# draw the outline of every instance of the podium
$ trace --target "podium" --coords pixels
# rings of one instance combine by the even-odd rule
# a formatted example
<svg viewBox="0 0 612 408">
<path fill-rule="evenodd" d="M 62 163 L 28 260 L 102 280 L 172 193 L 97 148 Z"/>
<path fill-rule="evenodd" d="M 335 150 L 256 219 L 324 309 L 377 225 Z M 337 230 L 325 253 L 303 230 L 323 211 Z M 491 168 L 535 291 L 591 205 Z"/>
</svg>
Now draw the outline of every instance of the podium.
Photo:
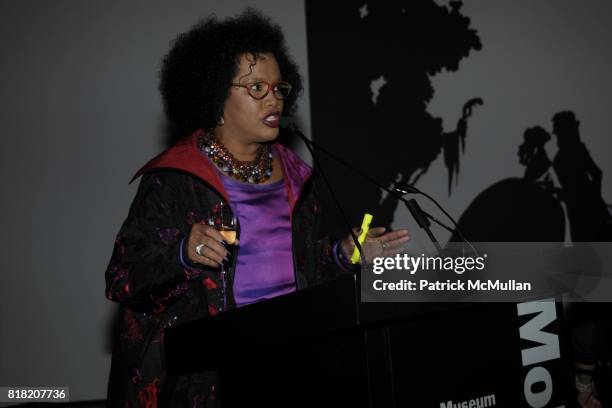
<svg viewBox="0 0 612 408">
<path fill-rule="evenodd" d="M 361 303 L 357 276 L 346 275 L 336 281 L 168 328 L 165 332 L 166 369 L 169 375 L 206 371 L 220 371 L 220 392 L 222 407 L 370 407 L 374 408 L 399 407 L 558 407 L 564 404 L 571 387 L 567 364 L 562 358 L 564 347 L 560 339 L 560 305 L 553 302 L 501 303 Z"/>
</svg>

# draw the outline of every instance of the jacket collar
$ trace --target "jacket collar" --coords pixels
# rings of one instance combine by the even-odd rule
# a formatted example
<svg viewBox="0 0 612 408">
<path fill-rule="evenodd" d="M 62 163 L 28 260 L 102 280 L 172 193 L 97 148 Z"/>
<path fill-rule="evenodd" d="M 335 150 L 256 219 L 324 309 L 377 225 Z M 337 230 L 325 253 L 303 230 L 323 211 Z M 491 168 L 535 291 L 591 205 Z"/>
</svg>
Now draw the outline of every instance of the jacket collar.
<svg viewBox="0 0 612 408">
<path fill-rule="evenodd" d="M 182 139 L 173 146 L 152 159 L 135 174 L 131 182 L 146 173 L 157 170 L 168 169 L 179 170 L 190 174 L 206 182 L 220 194 L 226 201 L 230 202 L 229 196 L 224 188 L 218 172 L 214 166 L 202 153 L 198 144 L 198 138 L 204 135 L 204 131 L 198 130 L 192 134 Z M 278 143 L 274 143 L 272 147 L 282 164 L 282 168 L 290 206 L 290 215 L 292 216 L 294 208 L 303 190 L 305 183 L 313 174 L 312 168 L 303 161 L 299 156 L 289 149 Z"/>
</svg>

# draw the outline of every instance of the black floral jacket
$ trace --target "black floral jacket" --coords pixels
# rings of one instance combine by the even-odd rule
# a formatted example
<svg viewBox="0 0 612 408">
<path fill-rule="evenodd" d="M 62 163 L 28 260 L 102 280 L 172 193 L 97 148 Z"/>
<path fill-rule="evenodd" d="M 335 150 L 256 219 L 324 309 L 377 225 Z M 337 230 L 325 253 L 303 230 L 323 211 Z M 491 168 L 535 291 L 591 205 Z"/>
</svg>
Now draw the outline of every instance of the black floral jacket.
<svg viewBox="0 0 612 408">
<path fill-rule="evenodd" d="M 229 201 L 218 174 L 199 149 L 199 142 L 204 133 L 199 131 L 181 141 L 148 163 L 135 177 L 143 176 L 128 215 L 117 236 L 112 256 L 106 272 L 106 297 L 120 304 L 117 328 L 113 341 L 113 354 L 108 389 L 108 407 L 164 407 L 168 406 L 211 407 L 218 406 L 218 374 L 211 372 L 174 377 L 165 376 L 163 346 L 164 329 L 173 325 L 221 312 L 225 301 L 228 308 L 236 307 L 232 291 L 233 268 L 228 272 L 225 292 L 218 271 L 201 267 L 189 267 L 180 261 L 181 241 L 189 235 L 191 225 L 204 219 L 209 209 L 221 201 Z M 333 261 L 329 239 L 319 239 L 318 232 L 320 211 L 314 195 L 312 169 L 291 151 L 276 143 L 273 147 L 282 162 L 291 213 L 294 265 L 297 289 L 312 286 L 336 278 L 341 271 Z"/>
</svg>

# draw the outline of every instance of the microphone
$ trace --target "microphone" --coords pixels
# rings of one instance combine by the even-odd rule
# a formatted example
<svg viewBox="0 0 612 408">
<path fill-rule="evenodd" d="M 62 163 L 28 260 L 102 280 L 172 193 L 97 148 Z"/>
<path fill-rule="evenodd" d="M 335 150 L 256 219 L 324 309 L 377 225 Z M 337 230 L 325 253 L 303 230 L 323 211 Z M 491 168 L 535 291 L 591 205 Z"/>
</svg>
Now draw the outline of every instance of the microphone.
<svg viewBox="0 0 612 408">
<path fill-rule="evenodd" d="M 417 194 L 422 193 L 417 188 L 411 185 L 404 183 L 396 182 L 394 185 L 394 189 L 399 192 L 405 194 L 409 194 L 409 193 L 413 194 Z"/>
<path fill-rule="evenodd" d="M 421 208 L 418 203 L 415 199 L 409 199 L 411 200 L 404 201 L 411 214 L 421 228 L 425 230 L 425 231 L 436 248 L 440 253 L 442 250 L 437 240 L 431 231 L 430 226 L 431 224 L 426 214 Z"/>
<path fill-rule="evenodd" d="M 463 235 L 457 223 L 451 215 L 432 197 L 428 194 L 411 185 L 404 183 L 397 182 L 393 185 L 395 190 L 403 195 L 408 194 L 416 194 L 423 195 L 435 204 L 446 216 L 450 220 L 454 226 L 454 229 L 452 229 L 442 223 L 434 217 L 430 215 L 426 212 L 422 210 L 421 211 L 425 216 L 438 224 L 452 233 L 456 232 L 459 238 L 470 246 L 477 255 L 477 252 L 471 244 Z"/>
<path fill-rule="evenodd" d="M 305 137 L 295 123 L 290 123 L 288 129 L 306 143 L 305 144 L 312 156 L 314 161 L 318 166 L 335 203 L 338 207 L 345 221 L 349 227 L 352 238 L 358 246 L 358 241 L 352 230 L 335 194 L 321 167 L 314 153 L 313 148 L 314 147 L 326 154 L 328 157 L 341 164 L 352 172 L 367 180 L 382 190 L 394 195 L 406 205 L 419 226 L 425 230 L 428 236 L 437 249 L 440 250 L 439 243 L 429 228 L 430 224 L 428 219 L 432 220 L 452 233 L 456 232 L 460 239 L 469 245 L 473 251 L 477 254 L 476 250 L 460 231 L 456 222 L 453 218 L 435 199 L 428 194 L 411 185 L 404 183 L 395 183 L 393 189 L 388 188 L 367 174 L 355 168 L 339 157 Z M 424 196 L 434 203 L 450 220 L 454 226 L 454 230 L 445 225 L 421 209 L 416 200 L 406 200 L 403 196 L 407 194 L 419 194 Z"/>
<path fill-rule="evenodd" d="M 309 139 L 298 129 L 296 125 L 292 123 L 289 127 L 290 130 L 304 142 L 312 157 L 315 165 L 319 168 L 319 171 L 329 191 L 331 196 L 343 219 L 349 231 L 351 237 L 358 251 L 359 251 L 361 260 L 365 260 L 365 256 L 363 252 L 362 247 L 358 240 L 348 219 L 332 187 L 327 178 L 319 161 L 312 148 L 314 143 Z"/>
<path fill-rule="evenodd" d="M 421 228 L 429 228 L 431 224 L 429 220 L 423 213 L 423 211 L 415 199 L 411 199 L 407 201 L 407 206 L 417 223 Z"/>
</svg>

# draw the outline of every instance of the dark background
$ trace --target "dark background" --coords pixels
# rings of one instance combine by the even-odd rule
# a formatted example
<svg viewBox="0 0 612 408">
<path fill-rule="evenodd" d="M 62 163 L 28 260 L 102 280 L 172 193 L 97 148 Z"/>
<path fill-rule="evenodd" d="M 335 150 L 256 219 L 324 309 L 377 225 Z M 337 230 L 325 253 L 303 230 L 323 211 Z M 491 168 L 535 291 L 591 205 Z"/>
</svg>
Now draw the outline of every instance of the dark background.
<svg viewBox="0 0 612 408">
<path fill-rule="evenodd" d="M 608 76 L 612 69 L 612 3 L 603 0 L 580 3 L 572 1 L 466 1 L 459 11 L 483 47 L 453 34 L 458 19 L 444 17 L 447 2 L 406 2 L 406 24 L 394 32 L 385 24 L 366 39 L 366 49 L 357 42 L 361 3 L 344 2 L 352 21 L 333 21 L 335 36 L 320 37 L 328 45 L 340 40 L 353 41 L 328 57 L 323 46 L 308 58 L 307 47 L 312 45 L 303 1 L 183 1 L 173 4 L 164 1 L 104 2 L 9 0 L 0 2 L 0 94 L 0 120 L 3 130 L 0 164 L 4 178 L 1 218 L 0 352 L 0 384 L 70 386 L 72 400 L 104 398 L 110 358 L 107 332 L 116 306 L 104 298 L 104 274 L 116 232 L 127 213 L 136 185 L 126 185 L 135 171 L 162 148 L 165 124 L 157 91 L 157 70 L 171 39 L 211 11 L 221 17 L 241 11 L 247 4 L 261 9 L 284 27 L 290 48 L 305 77 L 307 87 L 296 118 L 307 134 L 360 164 L 388 182 L 401 166 L 406 177 L 413 178 L 429 162 L 416 185 L 436 197 L 458 219 L 478 194 L 501 179 L 522 178 L 526 167 L 519 164 L 517 152 L 526 128 L 539 125 L 551 132 L 553 114 L 570 109 L 580 121 L 581 139 L 603 173 L 602 195 L 606 202 L 612 201 L 610 151 L 612 84 Z M 467 123 L 465 153 L 458 153 L 458 181 L 448 196 L 448 172 L 440 145 L 441 136 L 455 131 L 465 102 L 480 97 L 484 105 L 475 107 Z M 426 243 L 404 208 L 375 216 L 375 223 L 393 218 L 392 226 L 411 228 L 417 241 Z M 349 191 L 341 193 L 344 201 L 351 203 L 356 224 L 367 207 L 375 207 L 382 197 L 355 198 Z M 388 85 L 379 80 L 376 117 L 360 118 L 372 97 L 370 85 L 383 75 Z M 337 112 L 333 122 L 320 122 L 320 115 L 333 114 L 336 108 L 327 104 L 340 100 L 346 110 Z M 556 152 L 555 136 L 544 146 L 551 161 Z M 378 129 L 364 133 L 359 118 Z M 367 75 L 360 81 L 348 84 L 363 68 Z M 323 22 L 333 10 L 317 11 Z M 420 155 L 422 146 L 429 146 L 428 155 Z M 344 95 L 348 86 L 358 97 Z M 391 162 L 383 159 L 386 151 L 395 159 Z M 351 50 L 340 62 L 331 60 Z M 431 36 L 423 36 L 417 28 L 425 28 Z M 303 147 L 296 150 L 309 162 Z M 371 18 L 379 12 L 370 4 Z M 443 242 L 449 235 L 436 231 Z"/>
</svg>

